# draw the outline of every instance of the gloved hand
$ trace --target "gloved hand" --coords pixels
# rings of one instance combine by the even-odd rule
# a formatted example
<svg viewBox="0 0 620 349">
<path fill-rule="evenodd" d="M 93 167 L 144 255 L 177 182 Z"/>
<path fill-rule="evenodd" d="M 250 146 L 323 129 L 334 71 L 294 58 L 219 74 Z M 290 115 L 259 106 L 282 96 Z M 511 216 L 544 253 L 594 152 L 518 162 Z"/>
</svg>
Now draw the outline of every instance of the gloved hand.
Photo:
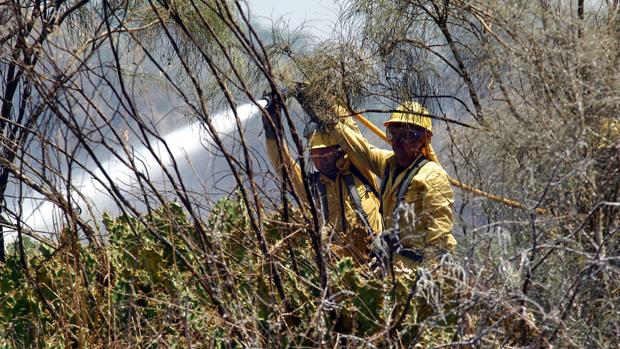
<svg viewBox="0 0 620 349">
<path fill-rule="evenodd" d="M 275 93 L 271 90 L 266 90 L 263 94 L 262 98 L 267 101 L 267 105 L 265 107 L 268 115 L 262 114 L 262 121 L 265 132 L 265 136 L 269 139 L 275 139 L 275 131 L 274 127 L 280 129 L 280 117 L 279 112 L 281 108 L 284 103 L 284 99 L 291 93 L 285 88 L 281 88 L 280 91 L 281 98 Z"/>
<path fill-rule="evenodd" d="M 392 230 L 387 230 L 378 235 L 371 244 L 371 249 L 370 256 L 371 260 L 374 258 L 385 261 L 392 254 L 397 254 L 415 262 L 420 262 L 424 260 L 424 254 L 417 250 L 403 247 L 400 242 L 396 233 Z"/>
<path fill-rule="evenodd" d="M 370 260 L 371 268 L 383 267 L 389 257 L 391 246 L 389 236 L 389 232 L 383 232 L 377 235 L 376 235 L 370 245 L 370 251 L 369 256 Z"/>
<path fill-rule="evenodd" d="M 385 262 L 384 256 L 377 252 L 373 250 L 371 250 L 369 254 L 369 259 L 368 266 L 372 272 L 376 271 L 379 269 L 383 269 L 385 265 L 384 260 Z"/>
<path fill-rule="evenodd" d="M 285 103 L 286 99 L 292 95 L 294 95 L 295 91 L 292 91 L 287 88 L 283 87 L 276 87 L 279 93 L 282 98 L 280 99 L 278 95 L 275 91 L 271 89 L 267 89 L 263 92 L 262 99 L 266 100 L 267 102 L 266 108 L 275 108 L 275 106 L 279 104 L 281 105 Z"/>
<path fill-rule="evenodd" d="M 385 238 L 384 237 L 384 233 L 381 233 L 374 237 L 370 247 L 371 252 L 371 257 L 381 257 L 386 256 L 389 252 L 387 242 Z"/>
</svg>

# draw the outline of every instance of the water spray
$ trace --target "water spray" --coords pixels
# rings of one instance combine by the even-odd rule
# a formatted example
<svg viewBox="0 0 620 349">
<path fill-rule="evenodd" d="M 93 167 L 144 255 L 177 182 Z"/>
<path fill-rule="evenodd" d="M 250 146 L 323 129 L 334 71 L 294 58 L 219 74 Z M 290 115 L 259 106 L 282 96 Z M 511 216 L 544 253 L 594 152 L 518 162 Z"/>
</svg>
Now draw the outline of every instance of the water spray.
<svg viewBox="0 0 620 349">
<path fill-rule="evenodd" d="M 160 139 L 150 140 L 151 151 L 144 145 L 130 145 L 132 156 L 136 159 L 134 163 L 137 168 L 130 167 L 117 158 L 112 157 L 102 163 L 100 167 L 91 174 L 84 172 L 72 181 L 72 185 L 81 195 L 71 195 L 73 203 L 78 210 L 88 204 L 82 198 L 87 199 L 99 213 L 112 208 L 114 201 L 103 183 L 112 183 L 122 192 L 130 193 L 137 183 L 136 173 L 142 173 L 154 183 L 161 182 L 158 186 L 166 187 L 163 168 L 171 166 L 175 161 L 179 167 L 190 166 L 194 162 L 199 163 L 204 161 L 204 150 L 212 147 L 213 136 L 198 121 L 168 133 Z M 24 217 L 24 222 L 36 232 L 41 233 L 54 230 L 54 217 L 60 217 L 62 213 L 61 209 L 56 205 L 42 197 L 25 200 Z M 231 136 L 236 130 L 235 114 L 231 109 L 213 115 L 211 122 L 219 137 L 224 138 Z M 260 112 L 259 106 L 265 107 L 268 101 L 260 100 L 255 103 L 246 103 L 236 108 L 236 114 L 242 124 L 246 123 Z M 109 181 L 106 176 L 110 177 Z"/>
</svg>

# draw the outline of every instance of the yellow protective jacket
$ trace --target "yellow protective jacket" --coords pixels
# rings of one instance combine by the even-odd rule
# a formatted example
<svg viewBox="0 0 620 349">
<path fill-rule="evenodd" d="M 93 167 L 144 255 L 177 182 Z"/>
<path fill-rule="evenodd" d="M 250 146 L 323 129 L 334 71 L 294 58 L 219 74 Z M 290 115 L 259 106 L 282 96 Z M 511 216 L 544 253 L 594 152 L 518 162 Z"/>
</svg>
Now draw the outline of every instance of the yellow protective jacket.
<svg viewBox="0 0 620 349">
<path fill-rule="evenodd" d="M 331 230 L 332 236 L 329 237 L 333 245 L 333 251 L 339 256 L 350 256 L 359 263 L 365 262 L 369 254 L 369 243 L 375 235 L 371 236 L 356 210 L 356 205 L 349 192 L 347 180 L 351 180 L 356 191 L 372 234 L 383 231 L 382 219 L 379 210 L 379 200 L 375 192 L 378 191 L 376 177 L 366 170 L 355 171 L 351 167 L 351 163 L 347 156 L 338 161 L 339 172 L 335 180 L 322 175 L 317 172 L 309 175 L 312 191 L 320 211 L 324 214 L 323 219 L 325 224 L 335 228 Z M 268 155 L 277 172 L 281 175 L 281 166 L 286 164 L 295 193 L 304 202 L 308 202 L 302 179 L 300 167 L 289 153 L 288 149 L 285 145 L 282 150 L 284 161 L 282 161 L 278 150 L 276 139 L 267 138 L 266 145 Z M 320 191 L 315 189 L 322 185 L 324 189 L 325 197 L 320 199 Z M 360 174 L 365 177 L 365 181 L 359 178 Z M 325 211 L 323 206 L 327 206 Z"/>
<path fill-rule="evenodd" d="M 411 248 L 422 249 L 429 247 L 436 247 L 452 251 L 456 248 L 456 241 L 451 233 L 453 222 L 452 208 L 454 199 L 454 195 L 446 173 L 438 163 L 430 161 L 421 166 L 408 185 L 402 203 L 413 205 L 414 218 L 411 214 L 399 214 L 400 239 L 403 246 Z M 352 162 L 357 168 L 368 169 L 379 177 L 382 182 L 380 195 L 385 228 L 393 227 L 394 212 L 397 207 L 397 194 L 407 176 L 415 163 L 395 176 L 398 163 L 393 152 L 377 148 L 372 145 L 359 133 L 353 132 L 342 121 L 335 124 L 332 129 L 342 148 L 349 156 Z"/>
</svg>

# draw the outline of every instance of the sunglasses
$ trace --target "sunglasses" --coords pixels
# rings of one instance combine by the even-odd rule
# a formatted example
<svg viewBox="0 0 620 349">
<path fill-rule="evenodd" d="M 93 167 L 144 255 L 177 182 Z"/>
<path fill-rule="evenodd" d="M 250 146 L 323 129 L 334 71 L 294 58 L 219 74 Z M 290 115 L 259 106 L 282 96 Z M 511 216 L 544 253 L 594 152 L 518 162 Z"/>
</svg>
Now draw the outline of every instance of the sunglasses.
<svg viewBox="0 0 620 349">
<path fill-rule="evenodd" d="M 319 151 L 313 150 L 310 151 L 310 157 L 318 159 L 319 158 L 325 158 L 337 155 L 340 151 L 340 147 L 335 147 L 332 149 L 327 149 L 325 148 Z"/>
<path fill-rule="evenodd" d="M 406 143 L 414 141 L 420 139 L 424 135 L 425 131 L 412 128 L 400 129 L 391 128 L 387 128 L 387 137 L 389 141 L 393 142 Z"/>
</svg>

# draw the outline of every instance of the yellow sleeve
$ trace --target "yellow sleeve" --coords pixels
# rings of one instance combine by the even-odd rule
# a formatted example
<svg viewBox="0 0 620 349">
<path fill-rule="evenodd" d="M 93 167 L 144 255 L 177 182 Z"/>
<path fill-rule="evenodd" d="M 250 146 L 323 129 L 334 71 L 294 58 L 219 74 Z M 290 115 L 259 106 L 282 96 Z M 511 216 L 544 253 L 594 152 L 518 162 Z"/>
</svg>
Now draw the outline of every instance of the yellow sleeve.
<svg viewBox="0 0 620 349">
<path fill-rule="evenodd" d="M 306 194 L 303 183 L 300 166 L 295 161 L 290 154 L 286 144 L 282 144 L 282 150 L 283 162 L 278 151 L 278 145 L 276 140 L 272 138 L 266 138 L 266 143 L 267 153 L 274 168 L 277 173 L 277 175 L 282 181 L 282 167 L 283 165 L 287 166 L 287 171 L 293 185 L 293 189 L 301 201 L 307 202 Z"/>
<path fill-rule="evenodd" d="M 433 162 L 429 162 L 414 178 L 415 184 L 410 186 L 406 199 L 414 198 L 412 201 L 417 201 L 418 211 L 418 223 L 415 230 L 424 235 L 424 241 L 426 245 L 434 246 L 453 251 L 456 246 L 456 241 L 452 235 L 451 231 L 453 226 L 453 214 L 452 210 L 454 199 L 454 195 L 446 173 L 439 165 Z"/>
<path fill-rule="evenodd" d="M 383 175 L 387 161 L 393 154 L 393 152 L 375 147 L 371 144 L 357 131 L 343 121 L 340 121 L 332 127 L 331 132 L 334 132 L 339 144 L 342 148 L 349 156 L 354 166 L 361 170 L 369 170 L 380 178 Z"/>
</svg>

